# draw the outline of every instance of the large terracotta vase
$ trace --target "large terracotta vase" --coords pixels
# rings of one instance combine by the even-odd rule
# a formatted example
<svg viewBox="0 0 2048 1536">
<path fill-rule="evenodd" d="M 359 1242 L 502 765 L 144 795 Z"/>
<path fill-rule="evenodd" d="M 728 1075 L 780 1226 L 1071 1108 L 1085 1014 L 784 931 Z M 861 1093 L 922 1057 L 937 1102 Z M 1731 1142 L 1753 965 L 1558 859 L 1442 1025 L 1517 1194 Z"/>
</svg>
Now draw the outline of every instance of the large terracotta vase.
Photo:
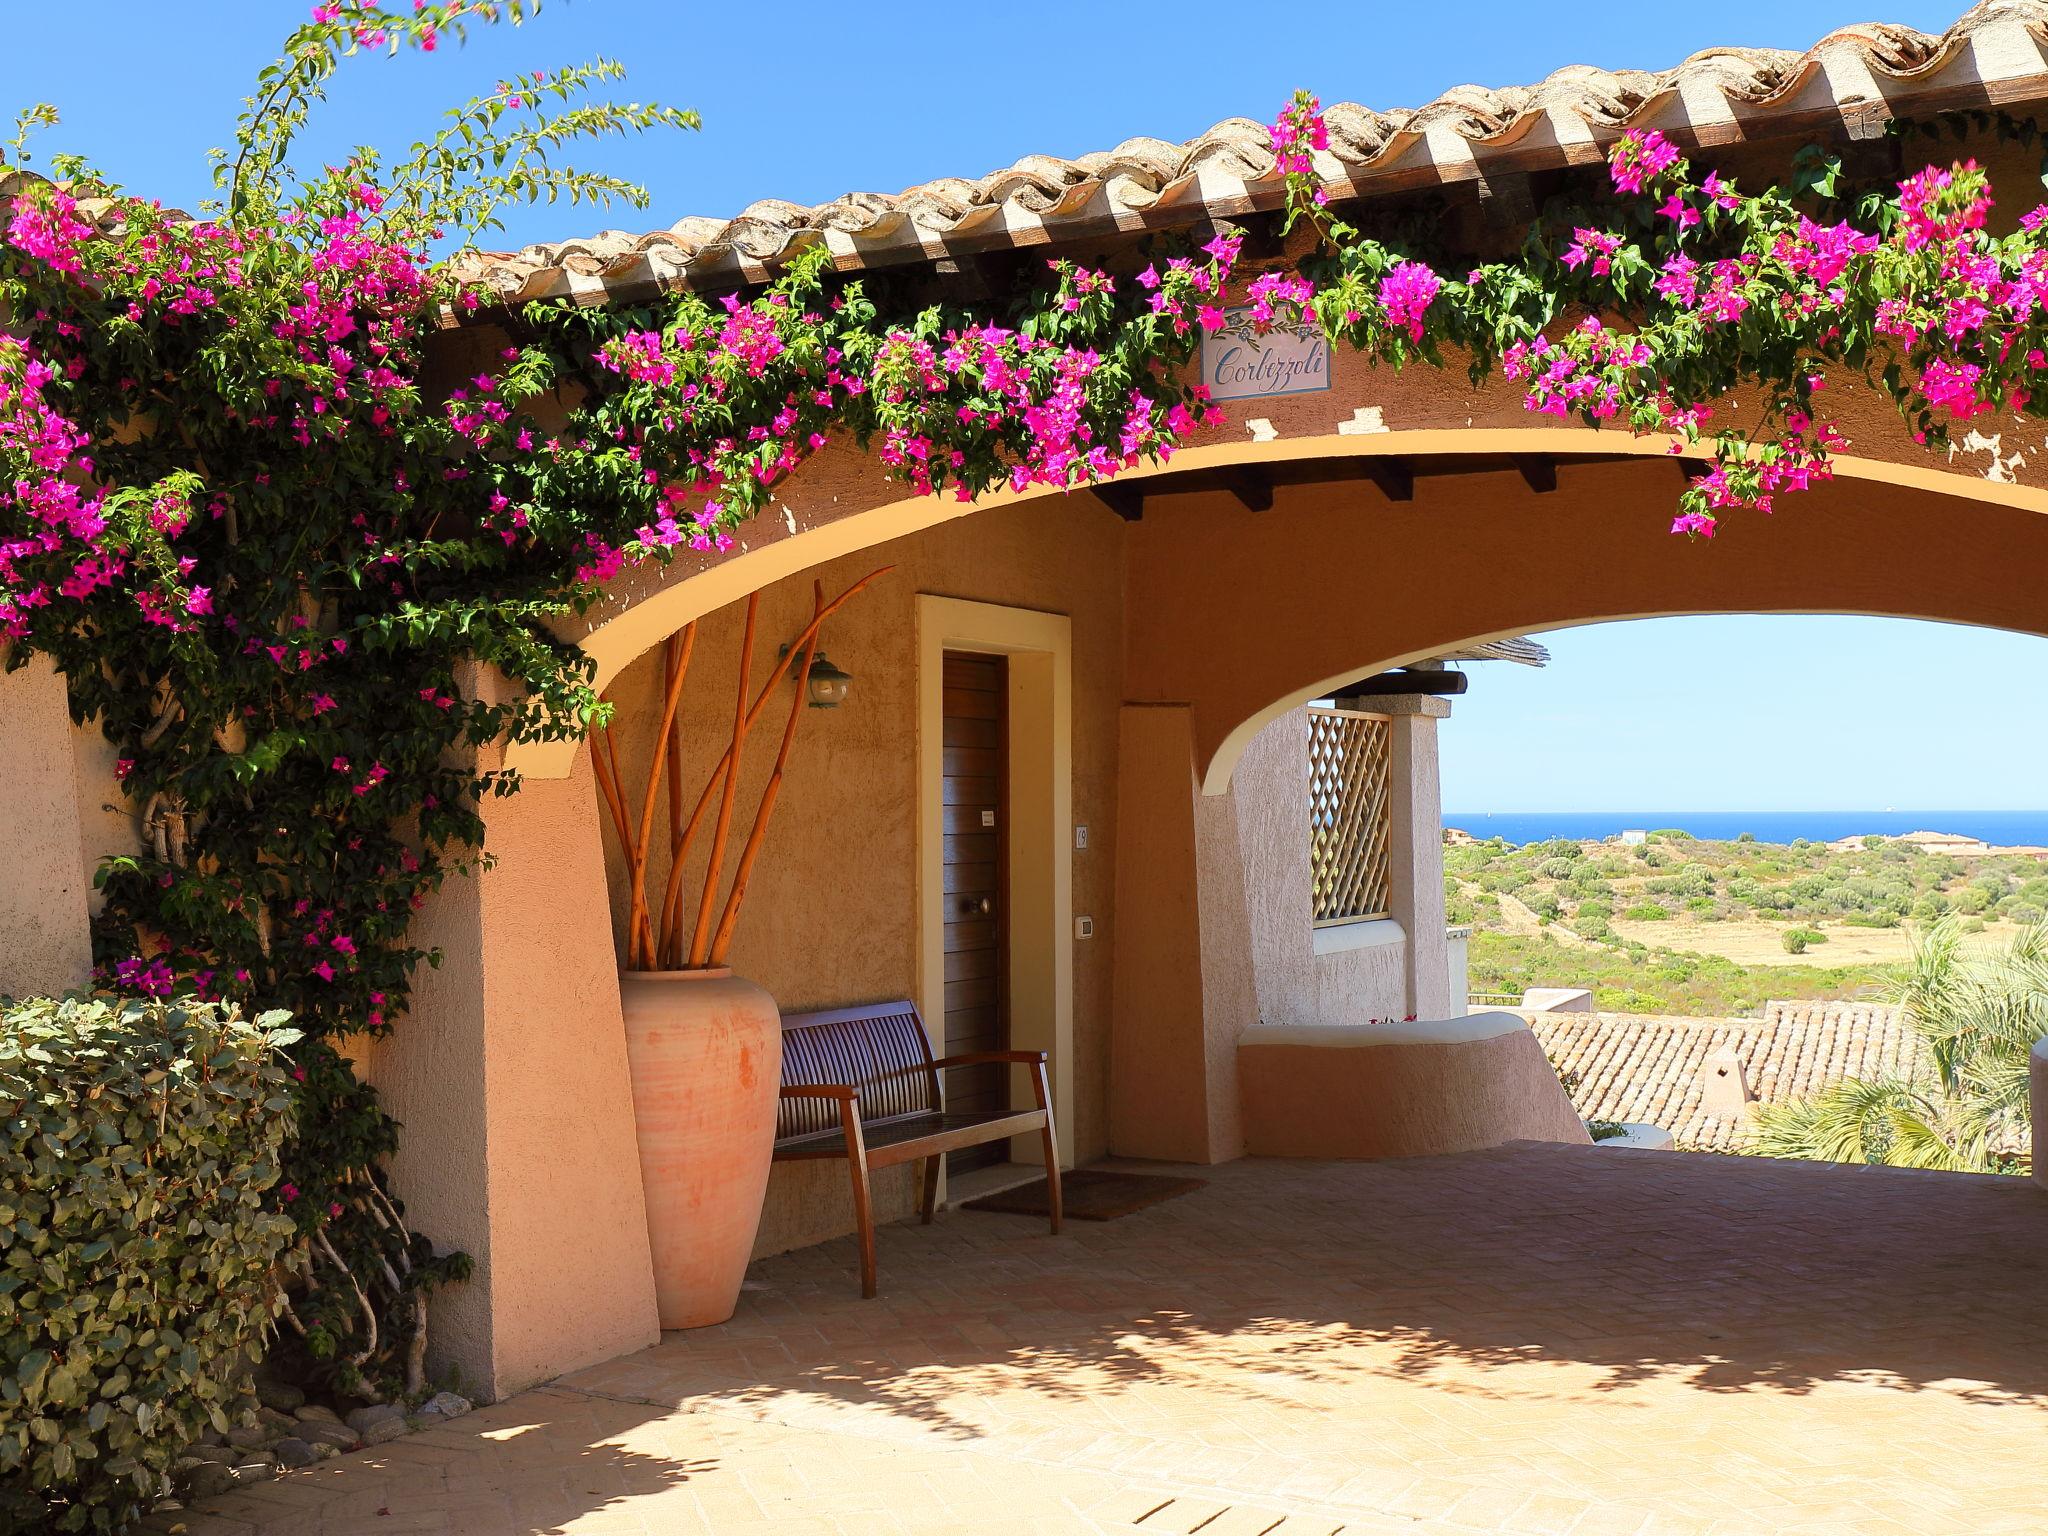
<svg viewBox="0 0 2048 1536">
<path fill-rule="evenodd" d="M 758 1228 L 771 1160 L 780 1079 L 781 1033 L 777 1005 L 763 989 L 721 967 L 701 970 L 621 973 L 621 990 L 659 1320 L 663 1330 L 722 1324 L 732 1316 Z"/>
</svg>

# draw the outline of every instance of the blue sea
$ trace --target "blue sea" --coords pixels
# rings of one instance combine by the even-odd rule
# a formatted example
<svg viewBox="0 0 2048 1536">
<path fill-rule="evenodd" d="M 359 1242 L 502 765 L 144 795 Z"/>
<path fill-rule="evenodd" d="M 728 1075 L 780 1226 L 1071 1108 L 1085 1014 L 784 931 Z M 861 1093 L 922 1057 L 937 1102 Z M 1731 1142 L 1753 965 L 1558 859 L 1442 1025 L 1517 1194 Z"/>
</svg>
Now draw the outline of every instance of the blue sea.
<svg viewBox="0 0 2048 1536">
<path fill-rule="evenodd" d="M 1799 838 L 1820 842 L 1867 834 L 1895 836 L 1922 829 L 1974 837 L 1994 846 L 2048 846 L 2048 811 L 1883 811 L 1726 811 L 1692 812 L 1664 811 L 1610 812 L 1444 813 L 1443 825 L 1464 830 L 1483 840 L 1498 837 L 1516 845 L 1552 839 L 1599 840 L 1617 836 L 1626 829 L 1681 829 L 1700 839 L 1733 840 L 1746 831 L 1765 843 L 1789 843 Z"/>
</svg>

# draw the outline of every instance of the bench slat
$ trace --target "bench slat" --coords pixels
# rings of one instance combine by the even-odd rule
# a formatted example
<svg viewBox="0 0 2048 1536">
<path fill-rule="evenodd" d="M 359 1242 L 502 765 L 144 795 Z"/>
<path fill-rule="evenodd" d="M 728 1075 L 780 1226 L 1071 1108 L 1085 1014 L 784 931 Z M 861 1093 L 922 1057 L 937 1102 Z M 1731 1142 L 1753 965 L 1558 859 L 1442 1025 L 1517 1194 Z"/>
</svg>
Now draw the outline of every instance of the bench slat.
<svg viewBox="0 0 2048 1536">
<path fill-rule="evenodd" d="M 1045 1113 L 1035 1109 L 1005 1112 L 917 1115 L 878 1124 L 863 1121 L 863 1133 L 869 1168 L 880 1168 L 1039 1130 L 1045 1124 Z M 845 1138 L 837 1128 L 776 1144 L 774 1155 L 778 1161 L 846 1158 Z"/>
</svg>

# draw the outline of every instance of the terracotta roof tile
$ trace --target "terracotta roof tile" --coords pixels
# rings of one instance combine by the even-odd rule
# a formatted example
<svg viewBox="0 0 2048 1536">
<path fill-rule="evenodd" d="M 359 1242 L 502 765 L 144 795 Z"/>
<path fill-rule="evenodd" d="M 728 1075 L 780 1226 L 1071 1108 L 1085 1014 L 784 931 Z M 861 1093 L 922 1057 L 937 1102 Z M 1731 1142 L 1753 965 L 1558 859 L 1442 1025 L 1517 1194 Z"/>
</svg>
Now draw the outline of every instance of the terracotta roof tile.
<svg viewBox="0 0 2048 1536">
<path fill-rule="evenodd" d="M 1892 1007 L 1872 1002 L 1769 1002 L 1761 1019 L 1740 1020 L 1610 1014 L 1530 1014 L 1531 1028 L 1560 1072 L 1578 1075 L 1575 1105 L 1586 1118 L 1650 1123 L 1671 1131 L 1679 1148 L 1730 1152 L 1746 1144 L 1754 1132 L 1749 1116 L 1710 1115 L 1703 1104 L 1709 1059 L 1724 1046 L 1732 1047 L 1756 1103 L 1773 1104 L 1809 1097 L 1849 1077 L 1919 1076 L 1931 1068 L 1923 1046 Z"/>
<path fill-rule="evenodd" d="M 1458 86 L 1419 108 L 1383 112 L 1348 103 L 1329 108 L 1330 146 L 1316 168 L 1338 195 L 1486 180 L 1492 174 L 1590 162 L 1627 126 L 1654 127 L 1703 144 L 1730 143 L 1778 129 L 1862 138 L 1880 133 L 1887 118 L 1965 101 L 1974 105 L 2048 98 L 2048 0 L 1982 0 L 1938 37 L 1898 25 L 1864 24 L 1837 30 L 1803 52 L 1728 47 L 1705 50 L 1662 72 L 1570 66 L 1529 87 Z M 1033 156 L 979 178 L 942 178 L 893 195 L 854 193 L 814 206 L 767 199 L 726 220 L 693 217 L 642 235 L 616 230 L 472 258 L 467 273 L 509 301 L 556 297 L 598 303 L 679 288 L 762 280 L 797 251 L 823 245 L 842 269 L 870 268 L 1249 213 L 1278 203 L 1281 188 L 1264 126 L 1234 117 L 1181 144 L 1143 137 L 1079 158 Z"/>
</svg>

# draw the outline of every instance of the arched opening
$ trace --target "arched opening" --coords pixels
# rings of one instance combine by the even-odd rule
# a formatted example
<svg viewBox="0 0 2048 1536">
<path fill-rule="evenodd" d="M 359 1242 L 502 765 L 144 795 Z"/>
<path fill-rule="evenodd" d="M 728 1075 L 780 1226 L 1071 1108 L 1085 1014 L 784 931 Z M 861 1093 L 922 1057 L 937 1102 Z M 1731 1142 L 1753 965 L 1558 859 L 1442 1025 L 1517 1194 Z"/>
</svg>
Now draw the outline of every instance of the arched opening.
<svg viewBox="0 0 2048 1536">
<path fill-rule="evenodd" d="M 1955 625 L 1832 616 L 1724 616 L 1583 626 L 1550 634 L 1550 666 L 1541 674 L 1502 669 L 1476 680 L 1444 729 L 1445 918 L 1461 939 L 1453 988 L 1474 1008 L 1512 1008 L 1527 1017 L 1588 1122 L 1687 1150 L 1843 1155 L 1982 1173 L 2012 1171 L 2029 1143 L 2023 1086 L 2038 1010 L 2026 960 L 2048 909 L 2048 815 L 2040 807 L 2038 684 L 2048 645 L 2038 637 Z"/>
</svg>

